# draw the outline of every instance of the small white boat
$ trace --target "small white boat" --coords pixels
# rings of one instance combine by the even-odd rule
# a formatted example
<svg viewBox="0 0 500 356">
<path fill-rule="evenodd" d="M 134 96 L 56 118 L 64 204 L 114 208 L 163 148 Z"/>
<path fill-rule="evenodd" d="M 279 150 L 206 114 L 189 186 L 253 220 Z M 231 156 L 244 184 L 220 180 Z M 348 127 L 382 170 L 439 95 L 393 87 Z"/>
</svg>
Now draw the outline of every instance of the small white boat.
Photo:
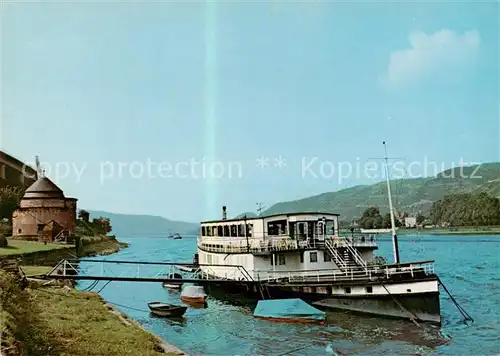
<svg viewBox="0 0 500 356">
<path fill-rule="evenodd" d="M 183 284 L 182 282 L 170 282 L 164 281 L 166 282 L 162 282 L 162 286 L 165 288 L 180 290 Z M 168 279 L 175 279 L 182 280 L 182 275 L 181 275 L 177 273 L 173 273 L 168 275 Z"/>
<path fill-rule="evenodd" d="M 192 273 L 196 271 L 196 269 L 192 267 L 180 265 L 176 265 L 176 267 L 180 270 L 184 272 L 187 272 Z"/>
<path fill-rule="evenodd" d="M 163 282 L 162 285 L 165 288 L 177 290 L 180 290 L 182 286 L 182 284 L 176 284 Z"/>
<path fill-rule="evenodd" d="M 208 296 L 205 292 L 203 287 L 201 286 L 194 286 L 190 285 L 184 287 L 181 292 L 181 297 L 180 295 L 181 300 L 187 303 L 204 304 L 205 304 Z"/>
</svg>

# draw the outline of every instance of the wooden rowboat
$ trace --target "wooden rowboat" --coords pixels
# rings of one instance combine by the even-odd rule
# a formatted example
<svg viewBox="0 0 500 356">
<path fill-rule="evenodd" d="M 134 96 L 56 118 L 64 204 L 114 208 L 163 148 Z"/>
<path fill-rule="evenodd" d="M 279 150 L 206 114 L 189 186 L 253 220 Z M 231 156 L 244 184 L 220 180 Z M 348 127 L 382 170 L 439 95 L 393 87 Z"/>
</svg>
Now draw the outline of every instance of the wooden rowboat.
<svg viewBox="0 0 500 356">
<path fill-rule="evenodd" d="M 173 305 L 160 302 L 151 302 L 147 304 L 149 308 L 152 313 L 159 316 L 170 317 L 179 317 L 183 315 L 186 311 L 187 307 L 183 306 Z"/>
</svg>

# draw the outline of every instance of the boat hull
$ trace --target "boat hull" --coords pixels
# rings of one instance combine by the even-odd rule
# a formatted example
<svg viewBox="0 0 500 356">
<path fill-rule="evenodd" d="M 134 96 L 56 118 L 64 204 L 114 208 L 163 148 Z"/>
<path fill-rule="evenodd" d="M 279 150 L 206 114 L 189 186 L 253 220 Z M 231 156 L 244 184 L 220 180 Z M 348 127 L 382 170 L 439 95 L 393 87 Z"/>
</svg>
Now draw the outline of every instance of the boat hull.
<svg viewBox="0 0 500 356">
<path fill-rule="evenodd" d="M 441 324 L 439 293 L 424 293 L 426 294 L 408 295 L 380 296 L 368 298 L 369 297 L 331 297 L 318 300 L 312 303 L 315 306 L 336 310 L 345 310 L 358 313 L 377 315 L 382 315 L 386 317 L 418 320 L 437 324 Z"/>
<path fill-rule="evenodd" d="M 167 307 L 161 306 L 157 306 L 154 304 L 150 304 L 149 306 L 151 313 L 158 316 L 167 317 L 180 317 L 186 312 L 187 308 L 188 307 L 182 306 L 173 306 Z"/>
<path fill-rule="evenodd" d="M 319 324 L 323 324 L 326 322 L 323 320 L 304 318 L 281 318 L 267 317 L 253 316 L 257 319 L 273 321 L 278 322 L 299 323 L 310 323 Z"/>
<path fill-rule="evenodd" d="M 269 285 L 265 287 L 265 298 L 299 298 L 309 302 L 315 306 L 333 310 L 343 310 L 357 313 L 374 315 L 393 318 L 412 320 L 437 324 L 441 324 L 440 303 L 439 291 L 407 294 L 399 294 L 395 293 L 387 295 L 339 295 L 335 296 L 328 293 L 328 288 L 335 288 L 334 284 L 329 285 L 325 284 L 321 287 L 316 284 L 312 285 L 291 286 Z M 227 283 L 211 284 L 208 290 L 209 294 L 225 299 L 226 295 L 239 294 L 250 300 L 262 299 L 262 294 L 257 283 L 247 283 L 243 282 L 232 284 Z M 412 285 L 412 282 L 404 282 L 404 286 Z M 392 287 L 386 285 L 387 289 Z"/>
<path fill-rule="evenodd" d="M 182 286 L 182 284 L 172 284 L 164 283 L 161 285 L 165 288 L 176 290 L 180 290 Z"/>
<path fill-rule="evenodd" d="M 206 302 L 206 297 L 195 297 L 181 296 L 181 300 L 184 302 L 188 303 L 201 304 L 205 304 Z"/>
</svg>

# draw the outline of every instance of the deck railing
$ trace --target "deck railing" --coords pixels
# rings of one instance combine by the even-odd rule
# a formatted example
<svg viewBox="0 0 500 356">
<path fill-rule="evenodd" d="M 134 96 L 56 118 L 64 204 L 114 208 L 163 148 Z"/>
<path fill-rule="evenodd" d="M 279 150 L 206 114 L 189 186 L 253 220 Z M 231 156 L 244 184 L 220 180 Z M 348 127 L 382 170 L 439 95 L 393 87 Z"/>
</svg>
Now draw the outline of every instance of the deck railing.
<svg viewBox="0 0 500 356">
<path fill-rule="evenodd" d="M 421 275 L 427 275 L 434 274 L 434 261 L 424 261 L 422 262 L 416 262 L 394 265 L 369 266 L 366 269 L 357 267 L 347 268 L 344 272 L 337 269 L 310 270 L 278 271 L 267 270 L 265 271 L 253 271 L 254 279 L 263 281 L 274 282 L 286 282 L 290 283 L 313 282 L 340 281 L 371 280 L 373 281 L 378 280 L 390 279 L 396 276 L 405 275 L 413 277 Z"/>
<path fill-rule="evenodd" d="M 377 247 L 376 242 L 374 238 L 365 240 L 360 238 L 344 237 L 332 236 L 314 240 L 299 240 L 293 239 L 285 235 L 277 237 L 269 237 L 264 239 L 252 237 L 251 238 L 239 237 L 234 238 L 230 237 L 198 237 L 198 247 L 208 252 L 225 253 L 259 253 L 279 251 L 286 251 L 302 249 L 319 248 L 323 248 L 325 244 L 325 240 L 331 241 L 332 247 L 344 248 L 355 247 Z"/>
</svg>

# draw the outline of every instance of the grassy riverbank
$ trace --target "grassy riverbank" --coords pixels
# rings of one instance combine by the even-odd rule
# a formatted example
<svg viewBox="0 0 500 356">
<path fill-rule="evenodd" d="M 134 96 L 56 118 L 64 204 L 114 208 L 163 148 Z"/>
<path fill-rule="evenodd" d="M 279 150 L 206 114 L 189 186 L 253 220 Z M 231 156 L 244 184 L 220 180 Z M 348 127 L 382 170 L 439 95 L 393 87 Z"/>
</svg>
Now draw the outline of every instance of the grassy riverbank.
<svg viewBox="0 0 500 356">
<path fill-rule="evenodd" d="M 54 243 L 46 243 L 41 242 L 17 240 L 8 238 L 8 247 L 0 248 L 0 259 L 11 258 L 15 258 L 20 259 L 22 265 L 39 266 L 53 266 L 63 259 L 72 259 L 76 257 L 77 251 L 74 245 Z M 107 255 L 118 252 L 119 250 L 128 246 L 128 244 L 118 241 L 115 237 L 105 236 L 97 236 L 93 237 L 83 237 L 80 241 L 80 245 L 78 253 L 79 257 L 86 257 L 100 255 Z"/>
<path fill-rule="evenodd" d="M 165 352 L 161 340 L 144 330 L 122 316 L 110 311 L 106 304 L 97 294 L 79 292 L 66 288 L 39 288 L 22 290 L 12 276 L 0 270 L 0 305 L 1 331 L 2 335 L 1 344 L 2 355 L 78 356 L 97 355 L 117 356 L 156 355 L 177 355 L 181 354 L 173 348 Z"/>
<path fill-rule="evenodd" d="M 49 243 L 45 244 L 41 242 L 10 239 L 8 239 L 8 247 L 0 248 L 0 256 L 11 255 L 19 255 L 36 252 L 47 251 L 62 249 L 73 249 L 75 247 L 61 244 Z"/>
</svg>

